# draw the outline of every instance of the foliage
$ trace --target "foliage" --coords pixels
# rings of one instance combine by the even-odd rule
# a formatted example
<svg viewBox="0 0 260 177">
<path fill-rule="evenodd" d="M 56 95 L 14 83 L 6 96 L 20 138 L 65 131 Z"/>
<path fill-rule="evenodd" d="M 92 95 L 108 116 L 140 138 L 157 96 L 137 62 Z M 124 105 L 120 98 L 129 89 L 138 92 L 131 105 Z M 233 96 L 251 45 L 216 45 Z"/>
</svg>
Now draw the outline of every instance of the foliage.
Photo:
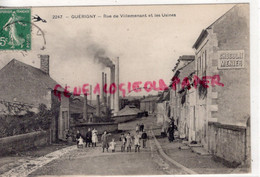
<svg viewBox="0 0 260 177">
<path fill-rule="evenodd" d="M 15 102 L 9 102 L 4 100 L 0 100 L 0 104 L 1 104 L 7 108 L 0 111 L 3 112 L 5 114 L 13 115 L 17 115 L 22 113 L 24 112 L 28 112 L 31 108 L 32 110 L 32 105 L 27 104 L 23 103 Z"/>
<path fill-rule="evenodd" d="M 40 104 L 38 110 L 39 108 L 39 112 L 37 113 L 32 112 L 28 111 L 25 115 L 1 115 L 0 118 L 0 138 L 8 136 L 10 136 L 27 133 L 40 130 L 47 130 L 49 129 L 53 119 L 58 114 L 56 109 L 47 110 L 47 109 L 46 105 L 42 104 Z"/>
</svg>

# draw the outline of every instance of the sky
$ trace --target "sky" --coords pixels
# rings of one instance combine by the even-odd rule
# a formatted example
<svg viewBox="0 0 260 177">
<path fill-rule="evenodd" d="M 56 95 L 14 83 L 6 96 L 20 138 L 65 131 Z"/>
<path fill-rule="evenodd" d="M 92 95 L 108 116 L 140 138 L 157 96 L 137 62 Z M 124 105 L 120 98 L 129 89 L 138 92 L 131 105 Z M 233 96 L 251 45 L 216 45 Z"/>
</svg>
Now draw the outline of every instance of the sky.
<svg viewBox="0 0 260 177">
<path fill-rule="evenodd" d="M 162 78 L 168 85 L 172 76 L 172 71 L 180 55 L 194 55 L 194 51 L 192 47 L 202 30 L 206 28 L 231 8 L 235 5 L 230 4 L 221 5 L 167 5 L 139 6 L 114 6 L 92 7 L 63 7 L 33 8 L 31 12 L 33 16 L 37 14 L 48 22 L 34 22 L 44 33 L 46 44 L 45 46 L 43 42 L 43 35 L 39 34 L 38 28 L 32 25 L 32 49 L 29 51 L 0 51 L 0 69 L 14 58 L 28 64 L 40 68 L 40 63 L 39 54 L 46 54 L 50 55 L 50 73 L 51 77 L 63 86 L 67 85 L 71 87 L 78 86 L 88 83 L 94 85 L 101 82 L 101 72 L 107 73 L 109 78 L 110 70 L 103 64 L 94 57 L 96 56 L 107 57 L 113 61 L 119 56 L 120 74 L 120 83 L 135 82 L 158 81 Z M 121 14 L 139 14 L 154 15 L 151 17 L 121 18 Z M 148 95 L 145 91 L 137 93 L 131 92 L 130 95 Z M 74 18 L 80 15 L 91 16 L 96 18 Z M 175 17 L 162 17 L 162 14 L 175 14 Z M 118 18 L 104 18 L 104 14 L 108 16 L 118 15 Z M 155 17 L 155 14 L 160 14 L 160 17 Z M 42 46 L 47 47 L 41 51 Z M 149 92 L 153 94 L 156 92 Z"/>
</svg>

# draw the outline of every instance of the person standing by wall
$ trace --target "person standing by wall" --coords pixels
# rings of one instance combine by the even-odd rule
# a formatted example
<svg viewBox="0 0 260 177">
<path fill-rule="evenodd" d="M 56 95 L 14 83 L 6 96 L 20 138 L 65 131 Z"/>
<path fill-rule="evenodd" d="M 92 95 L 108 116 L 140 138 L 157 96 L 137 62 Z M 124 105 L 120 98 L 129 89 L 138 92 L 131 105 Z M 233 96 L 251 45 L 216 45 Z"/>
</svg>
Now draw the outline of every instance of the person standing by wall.
<svg viewBox="0 0 260 177">
<path fill-rule="evenodd" d="M 170 128 L 169 126 L 167 133 L 168 131 L 168 136 L 169 142 L 173 142 L 174 138 L 174 128 L 172 124 L 170 124 Z"/>
</svg>

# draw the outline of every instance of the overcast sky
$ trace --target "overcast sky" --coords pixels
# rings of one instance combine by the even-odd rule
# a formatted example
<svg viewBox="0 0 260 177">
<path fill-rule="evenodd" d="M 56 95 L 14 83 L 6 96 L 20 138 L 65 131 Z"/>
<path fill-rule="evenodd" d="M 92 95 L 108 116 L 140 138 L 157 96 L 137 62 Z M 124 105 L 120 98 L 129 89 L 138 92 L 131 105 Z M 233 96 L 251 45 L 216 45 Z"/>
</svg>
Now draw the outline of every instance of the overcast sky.
<svg viewBox="0 0 260 177">
<path fill-rule="evenodd" d="M 109 73 L 109 69 L 95 60 L 94 57 L 97 52 L 102 52 L 104 56 L 114 59 L 120 57 L 120 82 L 124 83 L 138 81 L 157 81 L 162 78 L 168 85 L 172 76 L 172 70 L 179 56 L 184 55 L 190 55 L 194 54 L 192 47 L 199 35 L 201 31 L 207 27 L 232 7 L 232 4 L 224 5 L 193 5 L 145 6 L 91 7 L 86 8 L 82 7 L 66 7 L 32 8 L 32 15 L 36 14 L 47 21 L 47 23 L 38 22 L 34 23 L 41 28 L 45 34 L 47 44 L 45 50 L 40 50 L 43 44 L 43 37 L 37 34 L 37 29 L 33 26 L 32 41 L 32 50 L 27 52 L 15 51 L 0 51 L 0 68 L 7 64 L 13 58 L 34 66 L 39 68 L 40 62 L 37 54 L 50 54 L 50 76 L 63 86 L 66 84 L 72 87 L 77 86 L 81 86 L 85 83 L 95 84 L 101 82 L 101 75 L 102 71 Z M 120 18 L 120 14 L 176 14 L 176 17 L 131 18 Z M 72 15 L 95 15 L 95 18 L 89 18 L 71 19 Z M 119 18 L 103 18 L 103 14 L 112 15 L 119 15 Z M 62 15 L 62 19 L 53 19 L 53 15 Z M 138 95 L 146 93 L 143 92 Z"/>
</svg>

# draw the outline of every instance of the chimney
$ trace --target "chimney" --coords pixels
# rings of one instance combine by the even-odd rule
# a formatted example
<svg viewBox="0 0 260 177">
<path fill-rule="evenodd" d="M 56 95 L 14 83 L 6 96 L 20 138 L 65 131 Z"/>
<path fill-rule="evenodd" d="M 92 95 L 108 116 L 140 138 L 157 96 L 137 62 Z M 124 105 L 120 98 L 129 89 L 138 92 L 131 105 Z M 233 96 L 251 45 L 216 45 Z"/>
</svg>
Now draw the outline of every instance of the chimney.
<svg viewBox="0 0 260 177">
<path fill-rule="evenodd" d="M 100 117 L 100 97 L 101 96 L 97 95 L 97 100 L 96 113 L 97 116 Z"/>
<path fill-rule="evenodd" d="M 102 72 L 102 82 L 101 95 L 101 102 L 104 103 L 104 89 L 103 91 L 104 85 L 104 72 Z"/>
<path fill-rule="evenodd" d="M 110 84 L 115 83 L 115 66 L 112 66 L 110 69 L 111 73 L 110 74 Z M 114 109 L 114 98 L 115 94 L 110 94 L 110 109 Z"/>
<path fill-rule="evenodd" d="M 119 90 L 120 89 L 117 89 L 115 93 L 114 102 L 114 113 L 116 116 L 119 111 Z M 118 56 L 116 60 L 115 71 L 115 83 L 117 87 L 117 88 L 119 88 L 119 58 Z"/>
<path fill-rule="evenodd" d="M 107 106 L 107 95 L 104 91 L 104 105 Z M 104 85 L 107 84 L 107 74 L 105 72 L 104 79 Z M 108 86 L 107 85 L 107 87 L 108 87 Z"/>
<path fill-rule="evenodd" d="M 90 85 L 90 95 L 89 104 L 92 105 L 92 85 Z"/>
<path fill-rule="evenodd" d="M 87 114 L 88 110 L 87 103 L 87 95 L 84 95 L 83 109 L 83 118 L 86 122 L 88 119 L 88 115 Z"/>
<path fill-rule="evenodd" d="M 40 55 L 40 69 L 47 74 L 49 74 L 49 55 Z"/>
</svg>

